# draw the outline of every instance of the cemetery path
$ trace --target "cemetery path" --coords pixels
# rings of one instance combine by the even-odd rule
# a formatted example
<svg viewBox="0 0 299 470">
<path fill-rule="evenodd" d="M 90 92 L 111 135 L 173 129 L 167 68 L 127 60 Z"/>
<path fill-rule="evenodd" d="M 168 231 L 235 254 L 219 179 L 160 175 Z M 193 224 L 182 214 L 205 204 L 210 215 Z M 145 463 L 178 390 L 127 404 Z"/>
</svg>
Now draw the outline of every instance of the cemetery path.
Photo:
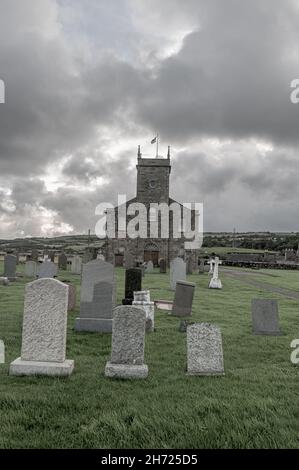
<svg viewBox="0 0 299 470">
<path fill-rule="evenodd" d="M 299 292 L 294 291 L 290 289 L 278 287 L 270 284 L 271 283 L 262 282 L 255 279 L 250 278 L 251 273 L 243 272 L 235 270 L 229 270 L 225 269 L 221 272 L 228 276 L 236 279 L 240 281 L 266 291 L 277 293 L 284 296 L 292 299 L 299 300 Z"/>
</svg>

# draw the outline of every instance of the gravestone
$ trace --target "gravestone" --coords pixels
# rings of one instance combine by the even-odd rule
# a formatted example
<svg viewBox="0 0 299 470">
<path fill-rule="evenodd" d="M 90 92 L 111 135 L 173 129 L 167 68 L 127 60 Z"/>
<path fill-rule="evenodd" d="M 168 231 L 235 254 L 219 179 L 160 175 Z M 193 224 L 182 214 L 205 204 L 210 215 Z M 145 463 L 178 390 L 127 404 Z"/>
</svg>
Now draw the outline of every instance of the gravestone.
<svg viewBox="0 0 299 470">
<path fill-rule="evenodd" d="M 221 332 L 218 326 L 207 323 L 200 323 L 187 326 L 187 375 L 224 375 L 224 367 Z"/>
<path fill-rule="evenodd" d="M 76 287 L 67 280 L 63 280 L 62 282 L 68 285 L 69 289 L 68 294 L 68 311 L 71 311 L 75 309 L 76 307 Z"/>
<path fill-rule="evenodd" d="M 283 334 L 280 332 L 279 321 L 278 305 L 277 300 L 271 299 L 252 299 L 252 322 L 253 334 L 258 335 L 270 335 L 274 336 Z"/>
<path fill-rule="evenodd" d="M 186 265 L 182 258 L 178 257 L 171 261 L 170 268 L 170 286 L 171 290 L 175 291 L 176 284 L 178 280 L 185 281 L 186 281 Z"/>
<path fill-rule="evenodd" d="M 37 249 L 33 249 L 32 251 L 31 258 L 32 261 L 38 262 L 39 253 Z"/>
<path fill-rule="evenodd" d="M 186 271 L 188 275 L 192 275 L 194 272 L 194 262 L 192 258 L 190 256 L 187 260 L 186 265 Z"/>
<path fill-rule="evenodd" d="M 142 379 L 148 377 L 148 367 L 144 363 L 145 328 L 146 322 L 146 315 L 144 310 L 138 307 L 132 306 L 118 306 L 114 310 L 112 337 L 112 348 L 110 361 L 106 363 L 105 372 L 105 376 L 111 378 L 136 379 Z"/>
<path fill-rule="evenodd" d="M 134 292 L 134 300 L 132 303 L 133 306 L 136 306 L 141 308 L 145 311 L 146 317 L 146 332 L 150 332 L 154 331 L 154 314 L 155 306 L 154 302 L 150 302 L 150 291 L 140 291 L 138 292 Z"/>
<path fill-rule="evenodd" d="M 98 254 L 97 257 L 98 261 L 99 260 L 105 261 L 105 256 L 102 254 Z"/>
<path fill-rule="evenodd" d="M 135 264 L 135 256 L 131 253 L 128 251 L 125 252 L 124 261 L 124 268 L 126 269 L 130 269 L 134 268 Z"/>
<path fill-rule="evenodd" d="M 5 346 L 3 341 L 1 339 L 0 342 L 0 364 L 4 364 L 5 362 Z"/>
<path fill-rule="evenodd" d="M 16 280 L 16 270 L 17 260 L 16 256 L 9 254 L 5 256 L 4 261 L 4 273 L 3 277 L 7 277 L 9 281 L 13 281 L 12 282 Z"/>
<path fill-rule="evenodd" d="M 165 259 L 161 259 L 160 262 L 160 271 L 161 275 L 163 272 L 163 274 L 167 272 L 167 264 Z"/>
<path fill-rule="evenodd" d="M 54 263 L 55 261 L 55 252 L 50 252 L 49 257 L 50 261 Z"/>
<path fill-rule="evenodd" d="M 114 269 L 112 264 L 99 260 L 93 260 L 88 263 L 83 265 L 81 291 L 80 316 L 76 319 L 75 328 L 76 331 L 105 332 L 111 333 L 112 329 L 112 323 L 114 302 L 115 290 L 115 286 Z"/>
<path fill-rule="evenodd" d="M 37 263 L 34 261 L 27 261 L 25 264 L 25 275 L 26 277 L 35 278 L 37 274 Z"/>
<path fill-rule="evenodd" d="M 81 275 L 82 269 L 82 260 L 80 256 L 77 255 L 73 257 L 71 267 L 71 273 L 74 274 Z M 88 264 L 87 262 L 86 264 Z"/>
<path fill-rule="evenodd" d="M 199 261 L 198 270 L 199 274 L 204 274 L 205 272 L 205 261 L 204 259 L 200 259 Z"/>
<path fill-rule="evenodd" d="M 58 258 L 58 268 L 61 270 L 67 270 L 67 255 L 66 257 L 65 253 L 61 253 Z"/>
<path fill-rule="evenodd" d="M 47 260 L 40 264 L 38 268 L 37 276 L 39 279 L 46 278 L 52 278 L 56 276 L 57 276 L 57 265 L 56 265 L 51 261 Z"/>
<path fill-rule="evenodd" d="M 172 315 L 177 316 L 192 316 L 192 308 L 195 286 L 195 284 L 186 282 L 187 281 L 182 281 L 178 280 L 176 284 L 175 296 L 172 311 Z"/>
<path fill-rule="evenodd" d="M 92 261 L 93 257 L 93 256 L 90 250 L 86 250 L 83 255 L 83 259 L 82 260 L 83 264 L 85 264 L 91 261 Z"/>
<path fill-rule="evenodd" d="M 66 350 L 67 318 L 68 292 L 68 286 L 57 280 L 53 279 L 40 279 L 26 285 L 25 290 L 24 312 L 23 321 L 21 357 L 12 362 L 10 366 L 10 375 L 34 375 L 67 376 L 72 373 L 74 366 L 74 360 L 66 360 L 65 354 Z"/>
<path fill-rule="evenodd" d="M 132 305 L 132 303 L 134 299 L 134 292 L 141 291 L 142 289 L 142 273 L 140 269 L 138 268 L 134 268 L 126 270 L 125 277 L 125 297 L 122 301 L 123 305 Z"/>
<path fill-rule="evenodd" d="M 213 264 L 214 266 L 212 278 L 209 284 L 209 288 L 214 289 L 222 289 L 222 285 L 221 281 L 218 276 L 219 276 L 219 264 L 221 264 L 221 262 L 218 257 L 215 257 Z"/>
<path fill-rule="evenodd" d="M 152 261 L 150 261 L 152 260 L 148 261 L 146 266 L 145 271 L 147 274 L 152 273 L 153 273 L 154 269 L 154 266 Z"/>
</svg>

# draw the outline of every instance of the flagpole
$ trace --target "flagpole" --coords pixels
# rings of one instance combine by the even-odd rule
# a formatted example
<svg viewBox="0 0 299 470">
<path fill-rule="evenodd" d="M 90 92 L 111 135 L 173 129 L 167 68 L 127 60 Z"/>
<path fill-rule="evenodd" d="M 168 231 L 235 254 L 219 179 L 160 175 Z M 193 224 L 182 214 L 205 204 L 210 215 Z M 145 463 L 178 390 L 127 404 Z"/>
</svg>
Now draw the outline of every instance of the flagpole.
<svg viewBox="0 0 299 470">
<path fill-rule="evenodd" d="M 156 141 L 157 139 L 156 146 L 156 158 L 158 158 L 158 145 L 159 135 L 157 132 Z"/>
</svg>

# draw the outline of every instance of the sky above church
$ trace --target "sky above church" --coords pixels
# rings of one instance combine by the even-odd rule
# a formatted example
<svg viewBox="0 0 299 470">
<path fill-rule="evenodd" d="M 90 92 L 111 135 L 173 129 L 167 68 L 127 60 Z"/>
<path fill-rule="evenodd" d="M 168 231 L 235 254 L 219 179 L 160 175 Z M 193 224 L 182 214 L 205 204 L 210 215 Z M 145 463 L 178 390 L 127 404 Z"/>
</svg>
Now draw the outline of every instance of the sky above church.
<svg viewBox="0 0 299 470">
<path fill-rule="evenodd" d="M 155 156 L 155 147 L 149 143 L 158 130 L 160 137 L 160 155 L 166 156 L 168 144 L 172 152 L 171 196 L 181 202 L 204 202 L 204 230 L 212 231 L 299 231 L 299 104 L 290 102 L 291 81 L 299 76 L 299 3 L 295 0 L 61 0 L 0 0 L 0 78 L 5 84 L 5 104 L 0 104 L 0 238 L 86 233 L 89 228 L 94 229 L 97 218 L 94 208 L 102 202 L 116 203 L 118 194 L 126 194 L 128 198 L 135 196 L 137 147 L 139 143 L 144 157 Z"/>
</svg>

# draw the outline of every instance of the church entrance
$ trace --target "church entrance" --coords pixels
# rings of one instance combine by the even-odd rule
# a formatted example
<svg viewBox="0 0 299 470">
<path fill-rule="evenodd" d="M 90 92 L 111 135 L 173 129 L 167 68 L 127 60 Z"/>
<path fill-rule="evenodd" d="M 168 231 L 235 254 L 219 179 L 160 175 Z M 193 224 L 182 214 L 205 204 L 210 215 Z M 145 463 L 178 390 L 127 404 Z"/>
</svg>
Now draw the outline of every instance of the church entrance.
<svg viewBox="0 0 299 470">
<path fill-rule="evenodd" d="M 144 260 L 145 262 L 152 261 L 154 266 L 158 266 L 159 258 L 159 249 L 157 245 L 153 243 L 146 245 L 144 251 Z"/>
</svg>

